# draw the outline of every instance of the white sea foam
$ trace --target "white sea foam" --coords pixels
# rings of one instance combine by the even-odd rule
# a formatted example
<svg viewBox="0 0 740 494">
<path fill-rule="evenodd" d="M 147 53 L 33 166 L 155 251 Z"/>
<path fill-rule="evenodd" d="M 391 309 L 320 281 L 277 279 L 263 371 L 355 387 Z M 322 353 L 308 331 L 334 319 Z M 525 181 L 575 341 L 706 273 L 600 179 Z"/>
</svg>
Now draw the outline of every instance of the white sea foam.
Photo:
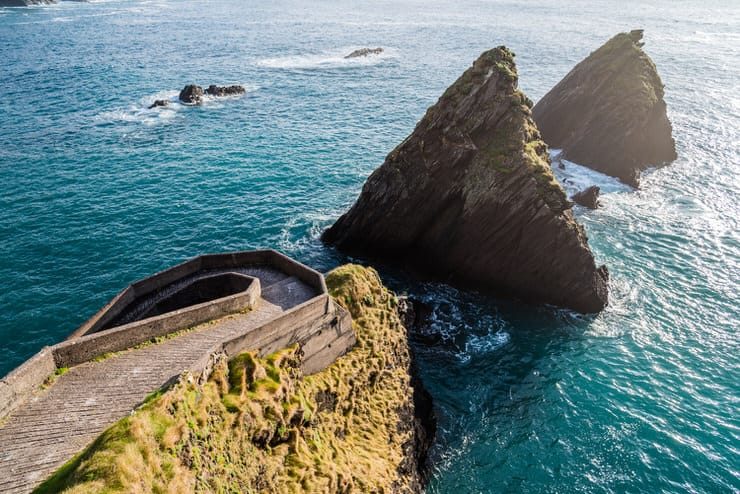
<svg viewBox="0 0 740 494">
<path fill-rule="evenodd" d="M 510 335 L 508 332 L 501 330 L 496 331 L 481 336 L 473 334 L 468 335 L 465 346 L 465 351 L 460 354 L 468 358 L 472 355 L 490 353 L 506 345 L 510 340 Z"/>
<path fill-rule="evenodd" d="M 396 57 L 395 50 L 385 47 L 383 52 L 379 54 L 371 54 L 366 56 L 350 58 L 343 58 L 348 54 L 361 47 L 353 46 L 355 47 L 347 47 L 321 53 L 297 55 L 263 59 L 257 62 L 257 65 L 268 68 L 285 69 L 302 69 L 306 70 L 319 69 L 329 69 L 363 67 L 377 65 L 385 62 Z"/>
<path fill-rule="evenodd" d="M 119 108 L 103 112 L 95 117 L 97 122 L 105 124 L 119 122 L 126 122 L 139 123 L 150 126 L 168 122 L 175 118 L 180 112 L 195 106 L 183 104 L 179 100 L 179 91 L 174 89 L 169 91 L 161 91 L 141 98 L 135 103 L 126 108 Z M 208 95 L 204 95 L 202 104 L 197 106 L 213 108 L 220 108 L 226 100 L 237 99 L 245 95 L 238 95 L 218 97 Z M 157 100 L 167 100 L 169 104 L 163 107 L 148 108 Z M 247 94 L 257 90 L 260 86 L 252 85 L 244 85 Z"/>
<path fill-rule="evenodd" d="M 551 149 L 550 154 L 553 164 L 552 168 L 555 175 L 569 197 L 582 190 L 593 185 L 600 187 L 602 194 L 616 192 L 630 191 L 630 187 L 622 183 L 617 179 L 583 166 L 558 157 L 560 150 L 556 149 Z M 562 162 L 566 169 L 561 169 L 559 165 Z"/>
</svg>

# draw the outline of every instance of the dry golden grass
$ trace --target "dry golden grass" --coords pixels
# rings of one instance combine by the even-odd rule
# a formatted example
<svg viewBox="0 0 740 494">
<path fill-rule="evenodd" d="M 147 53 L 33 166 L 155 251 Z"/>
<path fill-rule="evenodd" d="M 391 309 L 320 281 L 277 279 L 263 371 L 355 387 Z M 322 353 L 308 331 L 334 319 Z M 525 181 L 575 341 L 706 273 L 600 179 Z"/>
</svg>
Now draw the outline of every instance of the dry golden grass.
<svg viewBox="0 0 740 494">
<path fill-rule="evenodd" d="M 59 470 L 36 492 L 97 493 L 128 493 L 371 492 L 411 492 L 413 480 L 399 476 L 399 467 L 404 460 L 404 444 L 412 440 L 411 426 L 402 423 L 401 415 L 413 410 L 409 370 L 410 359 L 405 332 L 397 314 L 395 296 L 384 288 L 375 270 L 349 264 L 332 271 L 326 278 L 332 296 L 351 313 L 358 341 L 354 349 L 323 371 L 308 377 L 301 376 L 297 347 L 289 348 L 263 358 L 247 352 L 228 362 L 219 359 L 206 383 L 199 385 L 192 376 L 186 376 L 168 392 L 153 395 L 145 405 L 104 432 L 90 447 Z"/>
</svg>

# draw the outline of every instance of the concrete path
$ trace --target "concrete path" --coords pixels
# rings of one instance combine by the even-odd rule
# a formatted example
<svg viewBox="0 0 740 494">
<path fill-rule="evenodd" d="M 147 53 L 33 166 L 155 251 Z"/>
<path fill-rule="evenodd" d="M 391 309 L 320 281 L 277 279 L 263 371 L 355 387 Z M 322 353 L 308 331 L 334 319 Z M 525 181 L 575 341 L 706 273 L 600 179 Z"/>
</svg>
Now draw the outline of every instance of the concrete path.
<svg viewBox="0 0 740 494">
<path fill-rule="evenodd" d="M 271 320 L 282 312 L 315 296 L 314 289 L 294 278 L 289 278 L 281 272 L 261 268 L 249 273 L 260 278 L 262 285 L 262 298 L 256 309 L 246 314 L 237 314 L 203 325 L 195 330 L 157 344 L 119 353 L 99 362 L 88 362 L 72 368 L 45 390 L 41 390 L 9 416 L 0 427 L 0 493 L 29 493 L 60 466 L 89 444 L 104 430 L 142 403 L 146 396 L 189 368 L 211 347 L 230 337 L 258 327 Z"/>
</svg>

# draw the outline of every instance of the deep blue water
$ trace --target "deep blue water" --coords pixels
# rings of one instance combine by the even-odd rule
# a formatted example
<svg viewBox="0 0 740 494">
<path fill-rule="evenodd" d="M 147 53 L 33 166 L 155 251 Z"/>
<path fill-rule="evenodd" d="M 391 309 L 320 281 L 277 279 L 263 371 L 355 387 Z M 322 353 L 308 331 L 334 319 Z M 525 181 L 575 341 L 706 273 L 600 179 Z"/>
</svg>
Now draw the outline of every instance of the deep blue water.
<svg viewBox="0 0 740 494">
<path fill-rule="evenodd" d="M 607 263 L 611 273 L 611 306 L 595 318 L 462 292 L 444 286 L 407 282 L 400 273 L 383 272 L 392 285 L 433 303 L 435 344 L 415 339 L 424 378 L 436 402 L 440 427 L 430 492 L 615 492 L 740 493 L 740 232 L 740 3 L 733 1 L 638 1 L 382 2 L 288 2 L 117 0 L 0 11 L 0 374 L 5 374 L 39 349 L 64 338 L 127 283 L 200 253 L 273 246 L 323 271 L 347 260 L 318 241 L 319 233 L 353 202 L 367 176 L 406 135 L 443 90 L 485 49 L 505 43 L 517 53 L 521 87 L 536 101 L 581 59 L 616 32 L 644 27 L 646 47 L 662 75 L 680 158 L 671 166 L 648 174 L 640 191 L 631 191 L 602 176 L 568 166 L 572 179 L 605 187 L 602 210 L 578 211 L 599 262 Z M 144 109 L 156 98 L 174 98 L 179 88 L 190 82 L 247 85 L 245 97 L 208 102 L 200 108 Z M 385 46 L 385 56 L 345 62 L 340 56 L 360 46 Z"/>
</svg>

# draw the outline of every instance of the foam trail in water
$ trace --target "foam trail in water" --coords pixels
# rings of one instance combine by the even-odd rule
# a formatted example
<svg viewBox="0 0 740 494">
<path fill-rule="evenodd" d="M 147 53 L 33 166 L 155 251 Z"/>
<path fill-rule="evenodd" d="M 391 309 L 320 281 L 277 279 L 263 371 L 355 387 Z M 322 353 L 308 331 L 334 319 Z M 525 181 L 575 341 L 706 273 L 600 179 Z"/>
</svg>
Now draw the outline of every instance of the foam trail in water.
<svg viewBox="0 0 740 494">
<path fill-rule="evenodd" d="M 121 108 L 99 114 L 96 119 L 99 123 L 134 122 L 150 126 L 169 121 L 176 117 L 179 112 L 195 105 L 185 105 L 179 101 L 179 91 L 175 90 L 163 91 L 144 97 L 127 108 Z M 204 95 L 202 102 L 199 106 L 204 107 L 219 108 L 225 100 L 237 99 L 244 96 L 244 94 L 219 97 Z M 162 107 L 148 108 L 157 100 L 165 100 L 169 102 L 167 106 Z M 244 85 L 247 94 L 256 91 L 260 87 L 253 85 Z"/>
<path fill-rule="evenodd" d="M 325 69 L 346 68 L 374 66 L 396 57 L 394 49 L 384 48 L 383 53 L 351 58 L 344 58 L 346 55 L 359 48 L 355 46 L 342 48 L 317 54 L 312 54 L 296 55 L 263 59 L 257 62 L 258 65 L 263 67 L 281 69 L 302 69 L 306 70 L 317 69 Z"/>
</svg>

